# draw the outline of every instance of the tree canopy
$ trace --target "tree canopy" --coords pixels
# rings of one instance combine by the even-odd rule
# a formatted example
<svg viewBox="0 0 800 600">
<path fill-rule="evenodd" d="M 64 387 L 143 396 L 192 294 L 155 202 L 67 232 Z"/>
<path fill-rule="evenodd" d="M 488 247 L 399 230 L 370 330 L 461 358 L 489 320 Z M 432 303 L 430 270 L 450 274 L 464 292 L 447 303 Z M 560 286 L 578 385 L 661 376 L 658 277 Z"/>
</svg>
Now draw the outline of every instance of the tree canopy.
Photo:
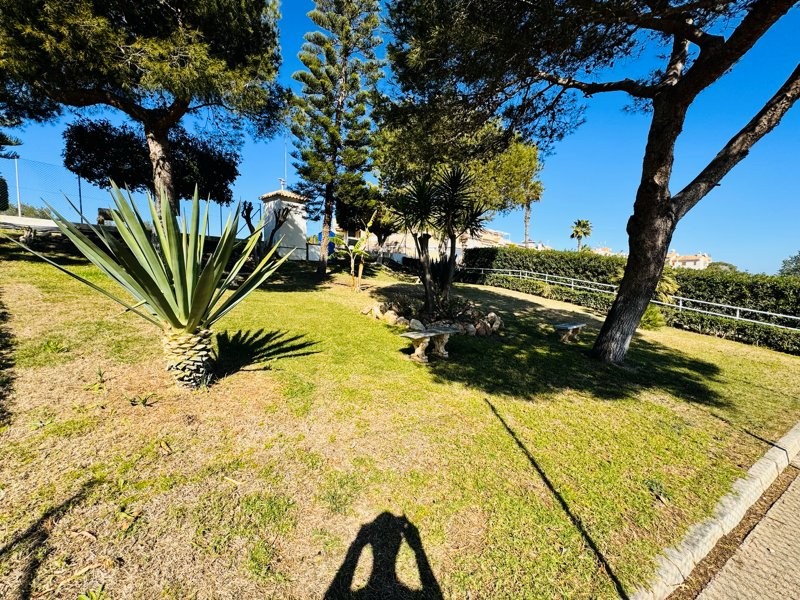
<svg viewBox="0 0 800 600">
<path fill-rule="evenodd" d="M 798 253 L 784 260 L 778 274 L 784 276 L 791 276 L 800 277 L 800 251 Z"/>
<path fill-rule="evenodd" d="M 205 111 L 213 120 L 231 130 L 250 122 L 260 134 L 270 134 L 278 126 L 283 94 L 275 80 L 280 62 L 277 25 L 278 11 L 276 0 L 60 0 L 4 0 L 0 6 L 0 87 L 0 98 L 9 114 L 24 118 L 59 114 L 61 106 L 83 108 L 100 105 L 117 109 L 144 127 L 156 187 L 164 187 L 172 203 L 172 160 L 169 147 L 169 133 L 185 116 Z"/>
<path fill-rule="evenodd" d="M 663 271 L 667 250 L 678 222 L 778 123 L 800 95 L 800 65 L 782 82 L 761 109 L 724 145 L 716 156 L 682 189 L 673 194 L 670 187 L 676 140 L 685 126 L 687 112 L 697 96 L 735 66 L 757 41 L 795 5 L 795 0 L 736 0 L 722 3 L 715 0 L 610 0 L 602 3 L 583 0 L 545 0 L 534 2 L 509 2 L 505 0 L 391 0 L 389 12 L 394 41 L 389 51 L 400 87 L 418 103 L 431 104 L 457 90 L 456 102 L 487 120 L 500 114 L 508 127 L 519 130 L 545 147 L 581 123 L 585 101 L 598 93 L 619 92 L 627 94 L 636 106 L 650 112 L 651 121 L 633 213 L 628 223 L 629 261 L 615 301 L 594 346 L 593 354 L 605 362 L 621 362 Z"/>
<path fill-rule="evenodd" d="M 65 145 L 63 153 L 65 167 L 88 182 L 109 190 L 112 181 L 133 191 L 147 190 L 154 193 L 151 167 L 146 142 L 142 132 L 126 125 L 116 127 L 106 120 L 91 121 L 82 120 L 69 124 L 63 134 Z M 221 204 L 229 204 L 232 200 L 232 185 L 238 175 L 239 154 L 215 140 L 209 140 L 190 135 L 183 127 L 178 126 L 170 130 L 168 137 L 173 159 L 175 198 L 180 199 L 192 199 L 196 186 L 204 196 Z"/>
</svg>

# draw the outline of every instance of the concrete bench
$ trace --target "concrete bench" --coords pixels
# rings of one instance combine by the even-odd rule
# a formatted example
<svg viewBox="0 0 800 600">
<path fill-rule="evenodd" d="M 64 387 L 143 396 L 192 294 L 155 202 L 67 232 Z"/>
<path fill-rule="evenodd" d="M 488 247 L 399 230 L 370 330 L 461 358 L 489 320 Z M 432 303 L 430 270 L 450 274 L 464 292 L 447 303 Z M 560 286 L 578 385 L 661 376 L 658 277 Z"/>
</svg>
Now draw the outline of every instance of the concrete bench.
<svg viewBox="0 0 800 600">
<path fill-rule="evenodd" d="M 572 341 L 579 341 L 579 337 L 582 330 L 586 327 L 586 323 L 563 323 L 555 325 L 555 330 L 560 333 L 560 340 L 565 343 Z"/>
<path fill-rule="evenodd" d="M 418 362 L 427 363 L 429 358 L 426 355 L 426 351 L 430 342 L 433 341 L 433 348 L 431 354 L 438 357 L 447 358 L 449 355 L 445 348 L 450 336 L 461 332 L 456 328 L 441 327 L 439 328 L 432 328 L 425 331 L 410 331 L 402 334 L 400 336 L 411 340 L 414 351 L 410 358 Z"/>
</svg>

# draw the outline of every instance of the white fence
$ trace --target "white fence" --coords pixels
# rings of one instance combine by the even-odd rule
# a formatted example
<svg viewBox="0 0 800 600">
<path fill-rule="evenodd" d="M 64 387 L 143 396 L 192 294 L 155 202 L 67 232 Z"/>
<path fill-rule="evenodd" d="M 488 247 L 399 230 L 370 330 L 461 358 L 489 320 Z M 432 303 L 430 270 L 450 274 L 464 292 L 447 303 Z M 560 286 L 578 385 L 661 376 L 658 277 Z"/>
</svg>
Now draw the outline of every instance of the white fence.
<svg viewBox="0 0 800 600">
<path fill-rule="evenodd" d="M 796 331 L 800 331 L 800 316 L 780 314 L 745 307 L 741 307 L 678 296 L 670 296 L 670 302 L 663 302 L 652 299 L 653 304 L 664 306 L 680 311 L 694 312 L 736 320 Z M 575 278 L 524 270 L 483 268 L 461 268 L 462 272 L 480 273 L 484 275 L 490 273 L 514 277 L 519 279 L 534 280 L 579 290 L 611 294 L 616 294 L 618 285 L 596 282 Z M 772 322 L 765 319 L 777 319 L 793 324 L 788 325 Z M 754 315 L 762 318 L 750 318 L 745 315 Z"/>
</svg>

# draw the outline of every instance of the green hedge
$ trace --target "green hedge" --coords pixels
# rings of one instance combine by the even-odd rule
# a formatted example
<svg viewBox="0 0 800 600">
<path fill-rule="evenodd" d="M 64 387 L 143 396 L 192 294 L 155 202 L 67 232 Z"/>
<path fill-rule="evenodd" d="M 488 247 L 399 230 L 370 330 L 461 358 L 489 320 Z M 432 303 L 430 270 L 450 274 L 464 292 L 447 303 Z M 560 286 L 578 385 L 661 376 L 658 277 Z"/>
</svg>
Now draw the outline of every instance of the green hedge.
<svg viewBox="0 0 800 600">
<path fill-rule="evenodd" d="M 480 281 L 486 285 L 504 288 L 552 299 L 580 305 L 601 313 L 606 314 L 610 309 L 614 299 L 614 295 L 582 290 L 574 290 L 563 286 L 553 285 L 534 280 L 526 280 L 504 275 L 494 274 L 488 274 Z"/>
<path fill-rule="evenodd" d="M 680 286 L 679 296 L 736 306 L 742 306 L 781 314 L 800 315 L 800 278 L 760 275 L 732 272 L 673 270 L 673 274 Z M 465 266 L 501 269 L 518 269 L 571 277 L 611 284 L 625 263 L 625 258 L 565 251 L 539 251 L 510 247 L 512 248 L 467 249 L 464 260 Z M 793 354 L 800 354 L 800 333 L 756 323 L 744 322 L 722 317 L 662 308 L 667 325 L 700 333 L 762 346 Z M 474 273 L 464 275 L 464 280 L 511 289 L 580 305 L 605 314 L 613 302 L 613 295 L 572 289 L 555 285 L 496 274 L 479 275 Z M 759 317 L 782 325 L 797 326 L 797 321 L 776 319 L 764 316 Z M 750 313 L 747 318 L 757 318 Z"/>
<path fill-rule="evenodd" d="M 619 274 L 626 264 L 626 258 L 614 256 L 603 256 L 588 252 L 581 252 L 546 250 L 540 251 L 515 247 L 505 247 L 503 248 L 483 248 L 467 249 L 464 256 L 464 266 L 500 269 L 512 269 L 525 270 L 567 277 L 571 277 L 604 283 L 614 283 L 615 276 Z"/>
<path fill-rule="evenodd" d="M 681 270 L 674 270 L 674 276 L 680 287 L 679 296 L 782 314 L 793 315 L 800 315 L 800 279 L 792 277 L 761 275 L 753 275 L 747 273 Z M 783 320 L 752 314 L 745 314 L 746 318 L 768 321 L 788 326 L 799 326 L 800 322 L 793 320 Z"/>
</svg>

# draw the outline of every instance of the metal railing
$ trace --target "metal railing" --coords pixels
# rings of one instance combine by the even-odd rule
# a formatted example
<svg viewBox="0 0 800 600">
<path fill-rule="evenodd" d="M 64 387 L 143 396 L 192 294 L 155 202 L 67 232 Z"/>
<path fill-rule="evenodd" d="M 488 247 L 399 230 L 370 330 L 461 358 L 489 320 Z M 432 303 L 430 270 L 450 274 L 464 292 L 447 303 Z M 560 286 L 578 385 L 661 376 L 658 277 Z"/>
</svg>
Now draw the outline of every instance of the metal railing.
<svg viewBox="0 0 800 600">
<path fill-rule="evenodd" d="M 674 309 L 680 312 L 693 312 L 726 318 L 738 321 L 747 322 L 796 331 L 800 331 L 800 316 L 781 314 L 755 309 L 677 296 L 669 296 L 670 303 L 651 299 L 651 303 Z M 484 274 L 490 273 L 515 277 L 521 279 L 540 281 L 549 284 L 581 290 L 611 294 L 616 294 L 618 285 L 590 281 L 576 278 L 516 269 L 502 269 L 471 267 L 463 267 L 460 271 Z M 749 318 L 744 315 L 760 315 L 768 318 L 784 320 L 797 325 L 791 326 L 760 319 Z"/>
</svg>

